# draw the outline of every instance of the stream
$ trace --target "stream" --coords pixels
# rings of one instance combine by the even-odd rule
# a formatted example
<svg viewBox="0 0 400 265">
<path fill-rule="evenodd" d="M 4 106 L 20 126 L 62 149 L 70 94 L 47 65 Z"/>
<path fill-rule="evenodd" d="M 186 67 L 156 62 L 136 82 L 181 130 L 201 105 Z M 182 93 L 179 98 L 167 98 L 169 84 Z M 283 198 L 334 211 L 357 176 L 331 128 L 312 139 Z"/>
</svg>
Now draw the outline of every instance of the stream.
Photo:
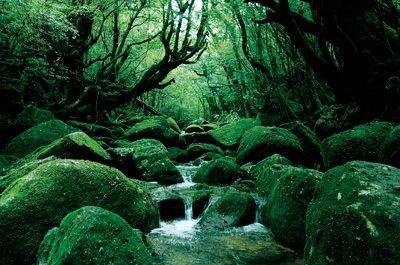
<svg viewBox="0 0 400 265">
<path fill-rule="evenodd" d="M 202 185 L 193 182 L 192 178 L 200 166 L 206 162 L 202 161 L 199 165 L 195 165 L 193 162 L 177 166 L 183 178 L 184 182 L 166 187 L 159 187 L 152 190 L 158 202 L 171 197 L 181 199 L 184 205 L 184 214 L 179 218 L 172 220 L 159 220 L 159 227 L 151 231 L 147 236 L 147 240 L 152 250 L 158 258 L 158 264 L 177 265 L 230 264 L 298 264 L 292 262 L 294 256 L 293 252 L 276 244 L 269 229 L 259 222 L 262 200 L 254 194 L 254 196 L 257 207 L 256 219 L 253 224 L 241 227 L 232 227 L 220 230 L 204 229 L 198 225 L 203 213 L 208 211 L 226 189 L 226 187 L 208 187 L 211 191 L 210 197 L 201 214 L 194 218 L 193 197 L 197 190 L 202 190 Z"/>
</svg>

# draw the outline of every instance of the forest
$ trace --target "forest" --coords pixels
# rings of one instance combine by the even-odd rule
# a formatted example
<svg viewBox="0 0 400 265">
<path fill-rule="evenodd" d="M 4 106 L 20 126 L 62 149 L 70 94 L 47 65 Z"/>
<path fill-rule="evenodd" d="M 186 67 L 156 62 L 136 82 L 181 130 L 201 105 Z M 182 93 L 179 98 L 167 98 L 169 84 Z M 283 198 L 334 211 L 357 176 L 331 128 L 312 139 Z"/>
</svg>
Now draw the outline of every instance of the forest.
<svg viewBox="0 0 400 265">
<path fill-rule="evenodd" d="M 399 265 L 400 259 L 400 0 L 58 0 L 0 0 L 0 265 L 313 265 Z"/>
</svg>

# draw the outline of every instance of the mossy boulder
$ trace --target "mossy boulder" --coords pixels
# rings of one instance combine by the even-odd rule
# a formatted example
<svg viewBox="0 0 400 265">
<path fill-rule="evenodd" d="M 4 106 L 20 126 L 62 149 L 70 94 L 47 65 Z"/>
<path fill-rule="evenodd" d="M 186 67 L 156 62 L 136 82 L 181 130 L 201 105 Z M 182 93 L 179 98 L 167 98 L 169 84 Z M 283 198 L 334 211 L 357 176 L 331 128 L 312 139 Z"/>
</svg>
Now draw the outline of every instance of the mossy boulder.
<svg viewBox="0 0 400 265">
<path fill-rule="evenodd" d="M 55 160 L 43 164 L 23 177 L 14 182 L 5 190 L 0 198 L 0 255 L 2 264 L 17 264 L 21 265 L 34 263 L 35 255 L 44 236 L 49 229 L 57 226 L 68 213 L 84 206 L 98 206 L 116 213 L 126 220 L 131 226 L 145 231 L 149 231 L 158 225 L 157 210 L 150 193 L 143 185 L 129 179 L 117 170 L 94 162 L 79 160 Z"/>
<path fill-rule="evenodd" d="M 248 162 L 256 163 L 269 156 L 277 153 L 285 156 L 292 160 L 297 160 L 301 159 L 303 151 L 300 141 L 296 136 L 286 129 L 275 127 L 269 127 L 257 126 L 247 131 L 244 135 L 239 146 L 236 157 L 239 164 L 244 164 Z"/>
<path fill-rule="evenodd" d="M 379 162 L 379 158 L 381 147 L 392 128 L 391 124 L 387 122 L 374 122 L 357 126 L 349 130 L 338 133 L 324 139 L 322 143 L 322 149 L 321 151 L 324 163 L 326 168 L 330 168 L 354 160 L 361 160 L 373 162 Z"/>
<path fill-rule="evenodd" d="M 227 185 L 231 184 L 240 178 L 246 177 L 246 172 L 244 171 L 238 166 L 233 158 L 226 157 L 222 157 L 201 166 L 193 177 L 193 181 L 197 183 L 202 183 L 212 185 Z"/>
<path fill-rule="evenodd" d="M 220 126 L 216 124 L 212 123 L 205 123 L 207 124 L 203 124 L 202 127 L 204 130 L 204 131 L 208 132 L 209 131 L 218 129 Z"/>
<path fill-rule="evenodd" d="M 245 132 L 250 129 L 260 124 L 254 119 L 247 118 L 249 119 L 241 119 L 232 123 L 228 124 L 216 129 L 208 131 L 208 134 L 213 138 L 215 142 L 222 146 L 229 148 L 235 147 L 239 144 L 240 140 Z"/>
<path fill-rule="evenodd" d="M 154 116 L 156 117 L 151 117 L 143 121 L 136 124 L 130 128 L 125 132 L 125 137 L 132 141 L 144 138 L 156 139 L 167 145 L 172 145 L 179 141 L 179 133 L 171 127 L 166 118 L 159 116 Z"/>
<path fill-rule="evenodd" d="M 28 105 L 23 111 L 18 114 L 16 118 L 14 123 L 17 128 L 22 130 L 26 130 L 41 123 L 55 119 L 55 118 L 54 114 L 50 111 L 44 109 L 38 108 L 32 105 Z"/>
<path fill-rule="evenodd" d="M 199 222 L 199 226 L 205 229 L 223 229 L 229 227 L 235 227 L 247 225 L 251 224 L 255 221 L 256 205 L 254 198 L 250 194 L 233 190 L 229 190 L 220 198 L 213 204 L 210 207 L 203 215 Z"/>
<path fill-rule="evenodd" d="M 59 228 L 52 228 L 46 235 L 40 246 L 37 256 L 37 264 L 46 265 L 53 265 L 72 264 L 76 265 L 99 264 L 130 265 L 149 265 L 153 264 L 150 254 L 143 242 L 141 232 L 133 228 L 122 218 L 119 215 L 98 207 L 86 206 L 70 213 L 62 220 Z"/>
<path fill-rule="evenodd" d="M 153 139 L 143 139 L 132 142 L 130 148 L 118 148 L 110 150 L 114 155 L 117 167 L 120 168 L 130 176 L 147 181 L 156 182 L 167 185 L 183 182 L 182 177 L 176 167 L 168 156 L 168 151 L 162 143 Z"/>
<path fill-rule="evenodd" d="M 112 137 L 114 132 L 110 129 L 104 126 L 97 124 L 80 122 L 75 120 L 71 120 L 66 123 L 76 128 L 78 128 L 87 134 L 92 137 L 99 136 L 108 137 Z"/>
<path fill-rule="evenodd" d="M 190 160 L 188 156 L 187 150 L 184 150 L 180 148 L 176 147 L 169 147 L 171 148 L 167 148 L 168 152 L 168 156 L 171 160 L 176 162 L 179 163 L 184 163 L 189 161 Z"/>
<path fill-rule="evenodd" d="M 46 122 L 39 124 L 20 134 L 11 140 L 11 142 L 6 146 L 4 150 L 4 154 L 13 155 L 21 158 L 34 151 L 38 148 L 49 144 L 56 140 L 79 130 L 72 127 L 59 120 L 51 120 Z"/>
<path fill-rule="evenodd" d="M 306 234 L 305 235 L 306 212 L 309 204 L 313 197 L 316 184 L 323 174 L 314 170 L 299 168 L 291 166 L 283 166 L 281 172 L 281 176 L 276 180 L 275 184 L 266 200 L 266 203 L 261 212 L 262 221 L 273 233 L 278 241 L 285 246 L 298 251 L 302 252 L 305 244 Z"/>
<path fill-rule="evenodd" d="M 264 174 L 264 171 L 275 164 L 288 165 L 292 165 L 291 161 L 289 160 L 285 157 L 279 154 L 275 154 L 273 155 L 268 157 L 262 160 L 252 167 L 251 167 L 249 171 L 251 176 L 253 179 L 257 179 L 262 175 Z"/>
<path fill-rule="evenodd" d="M 189 159 L 192 160 L 197 158 L 201 156 L 206 153 L 215 153 L 221 155 L 221 156 L 225 154 L 224 153 L 221 148 L 218 147 L 212 144 L 204 143 L 193 143 L 188 146 L 187 151 Z"/>
<path fill-rule="evenodd" d="M 10 155 L 0 155 L 0 176 L 2 176 L 6 174 L 8 170 L 12 165 L 12 164 L 18 160 L 18 158 L 14 156 Z"/>
<path fill-rule="evenodd" d="M 202 126 L 196 124 L 192 124 L 188 126 L 187 126 L 184 131 L 187 133 L 203 132 L 204 132 L 204 128 L 203 130 Z"/>
<path fill-rule="evenodd" d="M 43 159 L 47 157 L 54 156 L 58 158 L 69 159 L 83 159 L 92 161 L 105 163 L 111 159 L 110 155 L 101 147 L 102 146 L 83 132 L 74 132 L 62 138 L 56 140 L 52 143 L 47 146 L 37 149 L 32 155 L 28 156 L 37 159 Z"/>
<path fill-rule="evenodd" d="M 286 123 L 280 126 L 280 127 L 288 130 L 294 134 L 299 139 L 304 152 L 304 158 L 301 160 L 308 165 L 312 166 L 322 161 L 321 154 L 320 155 L 321 149 L 321 141 L 315 132 L 313 131 L 307 126 L 303 123 L 299 121 L 292 122 Z"/>
<path fill-rule="evenodd" d="M 271 193 L 280 177 L 282 177 L 288 166 L 289 165 L 277 164 L 273 164 L 273 165 L 265 167 L 257 176 L 256 180 L 257 192 L 260 196 L 267 198 Z"/>
<path fill-rule="evenodd" d="M 390 132 L 383 144 L 381 148 L 382 148 L 381 155 L 381 162 L 400 168 L 400 125 L 398 125 Z"/>
<path fill-rule="evenodd" d="M 361 264 L 376 265 L 394 265 L 399 263 L 400 257 L 400 242 L 399 238 L 400 230 L 400 194 L 399 190 L 400 176 L 400 170 L 386 165 L 362 161 L 353 161 L 327 171 L 316 187 L 314 198 L 308 208 L 306 220 L 306 228 L 307 240 L 304 252 L 305 264 L 312 264 L 327 265 L 336 264 L 357 265 Z"/>
</svg>

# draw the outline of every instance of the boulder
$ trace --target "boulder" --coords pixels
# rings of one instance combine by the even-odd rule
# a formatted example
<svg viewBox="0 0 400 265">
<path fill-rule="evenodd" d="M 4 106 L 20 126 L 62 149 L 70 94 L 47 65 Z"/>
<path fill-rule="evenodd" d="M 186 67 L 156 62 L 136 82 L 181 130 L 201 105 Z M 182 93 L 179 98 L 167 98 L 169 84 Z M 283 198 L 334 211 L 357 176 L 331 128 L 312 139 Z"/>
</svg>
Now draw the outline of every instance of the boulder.
<svg viewBox="0 0 400 265">
<path fill-rule="evenodd" d="M 78 160 L 55 160 L 41 165 L 23 177 L 14 182 L 5 190 L 0 198 L 0 255 L 2 264 L 15 264 L 24 265 L 33 264 L 40 243 L 48 230 L 58 225 L 65 215 L 78 208 L 85 206 L 97 206 L 111 211 L 121 216 L 132 226 L 147 232 L 158 225 L 157 210 L 149 191 L 141 184 L 127 178 L 118 170 L 93 162 Z"/>
<path fill-rule="evenodd" d="M 266 199 L 266 203 L 261 212 L 262 223 L 271 229 L 276 239 L 283 245 L 300 252 L 304 249 L 306 235 L 305 233 L 306 213 L 309 204 L 314 194 L 316 184 L 323 174 L 314 170 L 299 168 L 291 166 L 284 166 L 281 171 L 281 175 L 277 180 L 269 195 Z"/>
<path fill-rule="evenodd" d="M 108 137 L 112 137 L 113 135 L 113 131 L 108 128 L 104 126 L 98 124 L 90 123 L 86 123 L 73 120 L 71 120 L 66 123 L 76 128 L 78 128 L 87 134 L 92 137 L 99 136 Z"/>
<path fill-rule="evenodd" d="M 314 198 L 308 208 L 306 220 L 306 246 L 304 252 L 305 264 L 314 264 L 325 265 L 338 264 L 354 265 L 358 264 L 379 265 L 394 265 L 399 263 L 400 257 L 400 242 L 399 238 L 400 230 L 400 170 L 390 166 L 362 161 L 353 161 L 327 171 L 316 187 Z"/>
<path fill-rule="evenodd" d="M 225 154 L 224 153 L 221 148 L 218 147 L 212 144 L 204 143 L 193 143 L 188 146 L 187 151 L 189 160 L 193 160 L 201 156 L 206 153 L 213 153 L 221 155 L 221 156 Z"/>
<path fill-rule="evenodd" d="M 235 147 L 239 144 L 240 140 L 245 132 L 250 129 L 260 124 L 254 119 L 241 119 L 234 122 L 223 126 L 217 129 L 212 130 L 207 133 L 213 138 L 215 142 L 222 146 L 229 148 Z"/>
<path fill-rule="evenodd" d="M 189 157 L 188 159 L 188 155 L 187 151 L 177 147 L 169 147 L 171 148 L 167 148 L 168 152 L 168 157 L 173 161 L 179 163 L 184 163 L 190 161 Z"/>
<path fill-rule="evenodd" d="M 199 226 L 205 229 L 223 229 L 229 227 L 235 227 L 247 225 L 251 224 L 255 221 L 256 205 L 254 199 L 250 194 L 233 190 L 229 190 L 220 198 L 213 204 L 210 207 L 203 215 L 199 222 Z"/>
<path fill-rule="evenodd" d="M 29 106 L 25 107 L 23 111 L 18 114 L 15 120 L 14 124 L 18 129 L 19 130 L 26 130 L 41 123 L 52 120 L 56 119 L 55 118 L 54 114 L 50 111 L 44 109 L 38 108 L 32 105 L 27 105 Z"/>
<path fill-rule="evenodd" d="M 321 151 L 324 163 L 326 168 L 330 168 L 354 160 L 363 160 L 373 162 L 379 162 L 379 158 L 381 146 L 392 128 L 392 124 L 385 122 L 374 122 L 357 126 L 349 130 L 338 133 L 324 139 L 322 143 L 322 151 Z"/>
<path fill-rule="evenodd" d="M 169 199 L 164 199 L 158 202 L 160 220 L 165 221 L 170 221 L 176 219 L 183 219 L 185 216 L 185 206 L 184 201 L 180 198 L 167 198 Z"/>
<path fill-rule="evenodd" d="M 381 148 L 381 162 L 400 168 L 400 125 L 398 125 L 390 132 L 383 144 Z"/>
<path fill-rule="evenodd" d="M 18 158 L 14 156 L 10 155 L 0 155 L 0 176 L 1 176 L 5 175 L 8 171 L 8 170 L 12 165 L 12 164 L 18 160 Z M 0 191 L 1 193 L 1 189 Z"/>
<path fill-rule="evenodd" d="M 279 154 L 275 154 L 273 155 L 268 157 L 262 160 L 252 167 L 251 168 L 249 172 L 251 176 L 253 179 L 257 179 L 261 177 L 264 173 L 264 171 L 275 164 L 288 165 L 292 165 L 291 161 Z"/>
<path fill-rule="evenodd" d="M 6 146 L 4 150 L 4 154 L 13 155 L 21 158 L 36 150 L 38 148 L 49 144 L 56 140 L 79 130 L 72 127 L 59 120 L 51 120 L 46 122 L 39 124 L 20 134 L 11 140 L 11 142 Z"/>
<path fill-rule="evenodd" d="M 275 186 L 280 177 L 283 175 L 286 170 L 288 166 L 288 165 L 277 164 L 273 164 L 273 165 L 266 167 L 258 174 L 256 179 L 257 193 L 261 196 L 268 198 Z"/>
<path fill-rule="evenodd" d="M 248 162 L 252 162 L 256 163 L 269 156 L 277 153 L 285 156 L 292 160 L 300 160 L 302 156 L 303 150 L 299 139 L 289 131 L 285 129 L 276 127 L 269 127 L 257 126 L 247 131 L 244 135 L 239 146 L 236 157 L 239 164 L 244 164 Z"/>
<path fill-rule="evenodd" d="M 190 124 L 192 125 L 187 126 L 184 131 L 186 132 L 184 133 L 191 133 L 200 132 L 204 132 L 204 128 L 203 130 L 202 126 L 194 124 Z"/>
<path fill-rule="evenodd" d="M 193 181 L 198 183 L 202 183 L 212 185 L 227 185 L 231 184 L 240 178 L 247 177 L 246 172 L 244 171 L 236 164 L 234 159 L 227 157 L 222 157 L 201 166 L 193 177 Z"/>
<path fill-rule="evenodd" d="M 203 131 L 209 132 L 207 131 L 218 129 L 219 127 L 219 125 L 212 123 L 205 123 L 207 124 L 203 124 L 202 127 L 205 130 Z"/>
<path fill-rule="evenodd" d="M 156 139 L 167 145 L 172 145 L 179 140 L 179 133 L 172 128 L 171 127 L 166 118 L 159 116 L 154 116 L 156 117 L 151 117 L 143 121 L 136 124 L 130 128 L 125 132 L 125 137 L 132 141 L 144 138 Z"/>
<path fill-rule="evenodd" d="M 122 218 L 116 214 L 98 207 L 86 206 L 72 212 L 67 215 L 61 222 L 59 228 L 54 228 L 48 231 L 41 244 L 37 256 L 37 264 L 48 265 L 74 264 L 75 265 L 100 264 L 131 265 L 149 265 L 153 264 L 151 256 L 142 239 L 142 233 L 138 230 L 133 228 Z"/>
</svg>

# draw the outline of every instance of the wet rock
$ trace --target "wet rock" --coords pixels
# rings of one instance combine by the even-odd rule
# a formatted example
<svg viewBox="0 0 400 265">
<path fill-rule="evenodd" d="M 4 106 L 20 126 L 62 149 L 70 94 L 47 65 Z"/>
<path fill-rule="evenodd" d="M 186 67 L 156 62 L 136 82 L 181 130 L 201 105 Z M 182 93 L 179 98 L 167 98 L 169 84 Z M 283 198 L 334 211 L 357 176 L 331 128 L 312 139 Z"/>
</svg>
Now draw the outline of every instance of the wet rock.
<svg viewBox="0 0 400 265">
<path fill-rule="evenodd" d="M 157 204 L 159 205 L 159 209 L 160 219 L 163 221 L 168 221 L 176 219 L 184 218 L 185 216 L 185 206 L 184 201 L 180 198 L 172 198 L 168 199 L 162 200 Z"/>
<path fill-rule="evenodd" d="M 187 133 L 193 133 L 200 132 L 204 132 L 204 128 L 203 130 L 202 126 L 194 124 L 190 124 L 192 125 L 187 126 L 184 131 Z"/>
<path fill-rule="evenodd" d="M 323 160 L 326 168 L 330 168 L 354 160 L 363 160 L 373 162 L 379 162 L 379 153 L 382 145 L 392 128 L 392 124 L 385 122 L 373 122 L 371 123 L 357 126 L 349 130 L 335 134 L 323 140 L 321 153 L 322 153 Z"/>
<path fill-rule="evenodd" d="M 234 227 L 247 225 L 251 224 L 255 221 L 256 205 L 254 199 L 250 194 L 242 192 L 232 191 L 227 191 L 224 195 L 213 204 L 211 206 L 204 214 L 199 222 L 199 226 L 205 229 L 221 229 L 229 227 Z"/>
<path fill-rule="evenodd" d="M 8 171 L 12 164 L 18 160 L 18 158 L 14 156 L 10 155 L 0 155 L 0 176 L 1 176 L 5 175 Z M 1 193 L 1 189 L 0 191 Z M 1 177 L 0 178 L 1 180 Z"/>
<path fill-rule="evenodd" d="M 269 227 L 275 236 L 278 242 L 301 253 L 304 247 L 306 235 L 305 233 L 306 213 L 308 206 L 314 194 L 316 184 L 323 174 L 314 170 L 293 167 L 291 166 L 284 166 L 280 172 L 280 176 L 273 185 L 271 191 L 266 199 L 266 203 L 261 212 L 262 223 Z"/>
<path fill-rule="evenodd" d="M 219 128 L 219 125 L 212 123 L 206 123 L 202 125 L 202 127 L 206 132 L 211 130 L 215 130 Z"/>
<path fill-rule="evenodd" d="M 221 156 L 225 154 L 224 153 L 221 148 L 218 147 L 214 145 L 206 143 L 192 143 L 194 144 L 190 144 L 187 149 L 188 157 L 191 160 L 193 160 L 201 156 L 206 153 L 213 153 L 221 155 Z"/>
<path fill-rule="evenodd" d="M 59 228 L 54 228 L 49 231 L 44 238 L 40 246 L 37 256 L 37 264 L 47 265 L 48 264 L 72 264 L 76 265 L 101 264 L 152 265 L 153 261 L 147 249 L 142 240 L 142 235 L 140 231 L 132 228 L 125 220 L 118 215 L 98 207 L 88 206 L 79 209 L 68 214 L 61 222 Z"/>
<path fill-rule="evenodd" d="M 203 214 L 209 204 L 210 200 L 211 199 L 210 194 L 199 194 L 193 198 L 192 206 L 193 208 L 193 218 L 196 219 L 202 214 Z"/>
<path fill-rule="evenodd" d="M 381 162 L 400 168 L 400 125 L 398 125 L 391 131 L 384 142 L 382 146 L 381 158 Z"/>
<path fill-rule="evenodd" d="M 244 164 L 248 162 L 254 162 L 256 163 L 269 156 L 278 153 L 287 157 L 293 160 L 300 160 L 303 152 L 299 139 L 289 131 L 285 129 L 276 127 L 269 127 L 257 126 L 247 131 L 244 135 L 239 146 L 236 157 L 239 164 Z"/>
<path fill-rule="evenodd" d="M 112 138 L 113 136 L 113 132 L 108 128 L 98 124 L 88 123 L 81 122 L 73 120 L 69 120 L 71 121 L 68 121 L 68 124 L 76 128 L 78 128 L 84 132 L 88 135 L 92 137 L 97 136 L 109 137 Z"/>
<path fill-rule="evenodd" d="M 154 116 L 156 117 L 151 117 L 143 121 L 136 124 L 130 128 L 125 132 L 125 137 L 132 141 L 134 141 L 142 138 L 146 138 L 155 139 L 160 141 L 165 144 L 169 145 L 173 145 L 178 141 L 179 137 L 179 133 L 172 128 L 171 127 L 166 118 L 159 116 Z"/>
<path fill-rule="evenodd" d="M 225 125 L 217 129 L 212 130 L 207 133 L 220 145 L 229 148 L 235 147 L 239 144 L 240 140 L 245 132 L 250 129 L 260 124 L 254 119 L 242 119 L 229 124 Z"/>
<path fill-rule="evenodd" d="M 55 160 L 43 164 L 23 177 L 14 182 L 5 190 L 0 198 L 0 254 L 3 264 L 33 264 L 40 243 L 48 230 L 57 226 L 67 213 L 84 206 L 97 206 L 111 211 L 121 216 L 132 226 L 147 232 L 157 225 L 157 209 L 148 190 L 140 184 L 127 178 L 118 170 L 93 162 L 78 160 Z"/>
<path fill-rule="evenodd" d="M 176 162 L 179 163 L 184 163 L 190 161 L 187 151 L 177 147 L 169 147 L 171 148 L 167 148 L 168 152 L 168 156 L 171 160 Z"/>
<path fill-rule="evenodd" d="M 264 159 L 259 162 L 253 167 L 251 168 L 250 173 L 253 179 L 257 179 L 261 177 L 261 176 L 265 174 L 264 171 L 275 164 L 288 165 L 292 165 L 291 161 L 279 154 L 275 154 L 273 155 L 268 157 Z"/>
<path fill-rule="evenodd" d="M 56 140 L 79 130 L 72 127 L 59 120 L 51 120 L 37 125 L 22 133 L 12 139 L 10 143 L 6 146 L 4 150 L 4 154 L 17 156 L 21 158 L 34 151 L 38 148 L 49 144 Z"/>
<path fill-rule="evenodd" d="M 400 194 L 397 188 L 400 182 L 400 170 L 386 165 L 360 161 L 353 161 L 332 169 L 326 172 L 316 187 L 316 192 L 313 200 L 310 204 L 307 212 L 306 225 L 307 242 L 304 252 L 305 264 L 346 264 L 350 265 L 363 264 L 378 265 L 382 264 L 393 265 L 398 264 L 400 256 L 400 242 L 399 238 L 400 230 Z"/>
<path fill-rule="evenodd" d="M 212 161 L 208 163 L 201 166 L 193 178 L 194 182 L 207 184 L 212 185 L 226 185 L 231 184 L 235 181 L 240 178 L 246 177 L 247 174 L 236 164 L 234 159 L 228 157 L 224 157 Z"/>
<path fill-rule="evenodd" d="M 205 153 L 200 157 L 194 160 L 194 164 L 200 165 L 201 164 L 205 161 L 208 162 L 224 157 L 220 154 L 211 152 L 206 152 L 208 153 Z"/>
</svg>

